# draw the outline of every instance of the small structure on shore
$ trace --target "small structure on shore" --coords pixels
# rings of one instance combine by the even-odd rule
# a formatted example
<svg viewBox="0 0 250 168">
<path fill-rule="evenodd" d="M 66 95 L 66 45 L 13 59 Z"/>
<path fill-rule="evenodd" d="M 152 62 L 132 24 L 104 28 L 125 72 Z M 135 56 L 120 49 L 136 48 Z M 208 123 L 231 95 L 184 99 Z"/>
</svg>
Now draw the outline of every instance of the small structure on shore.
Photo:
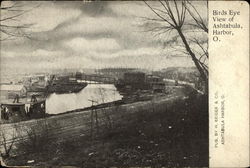
<svg viewBox="0 0 250 168">
<path fill-rule="evenodd" d="M 146 90 L 150 89 L 150 87 L 149 83 L 146 83 L 146 74 L 142 72 L 126 72 L 128 73 L 124 73 L 123 79 L 120 79 L 115 85 L 118 89 L 119 90 L 135 91 L 139 89 L 142 90 Z"/>
<path fill-rule="evenodd" d="M 135 92 L 133 91 L 140 90 L 150 90 L 156 92 L 164 92 L 165 90 L 165 83 L 163 82 L 163 78 L 160 77 L 155 75 L 149 75 L 142 72 L 130 72 L 128 73 L 124 73 L 124 77 L 118 81 L 115 86 L 120 90 L 125 90 Z"/>
<path fill-rule="evenodd" d="M 145 83 L 146 77 L 145 73 L 141 72 L 126 72 L 128 73 L 124 73 L 124 79 L 125 83 L 139 85 L 143 85 Z"/>
<path fill-rule="evenodd" d="M 13 102 L 13 99 L 8 99 L 0 103 L 1 109 L 1 114 L 0 116 L 1 122 L 13 122 L 31 119 L 34 118 L 40 118 L 45 116 L 45 109 L 46 104 L 45 99 L 43 99 L 37 100 L 35 96 L 32 96 L 30 100 L 24 99 L 20 99 L 17 97 L 16 96 Z"/>
<path fill-rule="evenodd" d="M 147 75 L 146 78 L 146 82 L 150 84 L 151 88 L 154 92 L 164 92 L 165 90 L 165 83 L 163 82 L 163 78 L 160 77 L 155 75 Z"/>
</svg>

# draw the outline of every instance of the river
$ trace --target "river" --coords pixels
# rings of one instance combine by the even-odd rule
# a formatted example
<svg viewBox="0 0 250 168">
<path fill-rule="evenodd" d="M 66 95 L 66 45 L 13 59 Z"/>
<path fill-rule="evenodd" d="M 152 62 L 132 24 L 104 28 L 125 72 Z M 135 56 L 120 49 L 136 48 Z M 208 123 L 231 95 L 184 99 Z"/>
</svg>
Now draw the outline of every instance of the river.
<svg viewBox="0 0 250 168">
<path fill-rule="evenodd" d="M 89 100 L 91 100 L 95 101 L 94 105 L 110 102 L 123 99 L 122 98 L 122 97 L 119 93 L 116 88 L 113 84 L 89 84 L 83 89 L 77 93 L 62 94 L 58 94 L 54 93 L 47 97 L 46 102 L 46 113 L 51 114 L 56 114 L 81 108 L 84 108 L 92 106 L 92 102 Z"/>
</svg>

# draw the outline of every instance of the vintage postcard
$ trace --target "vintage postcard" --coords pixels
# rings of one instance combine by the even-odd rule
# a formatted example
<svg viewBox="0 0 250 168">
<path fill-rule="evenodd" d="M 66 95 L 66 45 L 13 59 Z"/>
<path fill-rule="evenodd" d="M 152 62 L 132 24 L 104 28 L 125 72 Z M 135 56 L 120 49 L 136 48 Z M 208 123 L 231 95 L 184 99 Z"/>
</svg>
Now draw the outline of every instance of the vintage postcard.
<svg viewBox="0 0 250 168">
<path fill-rule="evenodd" d="M 169 1 L 2 1 L 0 9 L 0 106 L 0 166 L 13 167 L 29 166 L 50 167 L 114 167 L 249 167 L 249 4 L 244 1 L 215 1 L 171 0 Z"/>
</svg>

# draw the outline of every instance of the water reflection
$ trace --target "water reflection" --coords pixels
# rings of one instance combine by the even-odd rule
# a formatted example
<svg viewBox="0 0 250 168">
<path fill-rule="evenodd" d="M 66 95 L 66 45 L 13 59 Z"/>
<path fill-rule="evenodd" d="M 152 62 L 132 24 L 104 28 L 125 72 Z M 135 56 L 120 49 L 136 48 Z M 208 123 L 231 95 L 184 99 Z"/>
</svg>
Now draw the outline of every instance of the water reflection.
<svg viewBox="0 0 250 168">
<path fill-rule="evenodd" d="M 118 100 L 121 100 L 122 97 L 117 90 L 114 85 L 110 84 L 88 84 L 84 89 L 77 93 L 63 94 L 51 94 L 46 100 L 46 112 L 50 114 L 56 114 L 72 110 L 81 108 L 90 107 L 92 104 L 92 102 L 88 100 L 93 100 L 98 102 L 94 104 L 98 104 L 110 102 Z"/>
</svg>

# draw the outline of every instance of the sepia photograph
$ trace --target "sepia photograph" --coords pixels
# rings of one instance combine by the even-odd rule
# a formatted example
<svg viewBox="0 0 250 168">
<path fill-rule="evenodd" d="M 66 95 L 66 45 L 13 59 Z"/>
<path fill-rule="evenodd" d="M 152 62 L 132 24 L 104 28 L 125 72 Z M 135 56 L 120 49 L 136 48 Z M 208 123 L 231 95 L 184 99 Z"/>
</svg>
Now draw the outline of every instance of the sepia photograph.
<svg viewBox="0 0 250 168">
<path fill-rule="evenodd" d="M 70 166 L 86 168 L 96 167 L 209 167 L 209 114 L 208 101 L 209 79 L 208 60 L 209 56 L 208 47 L 208 1 L 197 1 L 181 0 L 162 1 L 157 1 L 1 1 L 0 30 L 0 103 L 1 107 L 0 120 L 0 161 L 2 166 Z"/>
</svg>

